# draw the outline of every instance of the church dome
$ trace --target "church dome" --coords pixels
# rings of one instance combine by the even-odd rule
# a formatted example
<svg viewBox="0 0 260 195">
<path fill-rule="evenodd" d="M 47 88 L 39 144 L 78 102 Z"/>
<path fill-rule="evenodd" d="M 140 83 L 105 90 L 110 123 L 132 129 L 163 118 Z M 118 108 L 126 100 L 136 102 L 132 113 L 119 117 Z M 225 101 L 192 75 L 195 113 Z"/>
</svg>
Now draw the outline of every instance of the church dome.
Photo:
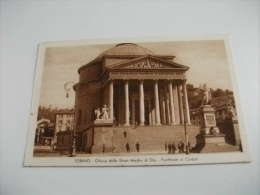
<svg viewBox="0 0 260 195">
<path fill-rule="evenodd" d="M 121 56 L 128 55 L 132 56 L 141 55 L 151 55 L 154 53 L 148 49 L 145 48 L 133 43 L 121 43 L 119 44 L 118 44 L 114 47 L 103 52 L 103 55 L 123 55 Z"/>
</svg>

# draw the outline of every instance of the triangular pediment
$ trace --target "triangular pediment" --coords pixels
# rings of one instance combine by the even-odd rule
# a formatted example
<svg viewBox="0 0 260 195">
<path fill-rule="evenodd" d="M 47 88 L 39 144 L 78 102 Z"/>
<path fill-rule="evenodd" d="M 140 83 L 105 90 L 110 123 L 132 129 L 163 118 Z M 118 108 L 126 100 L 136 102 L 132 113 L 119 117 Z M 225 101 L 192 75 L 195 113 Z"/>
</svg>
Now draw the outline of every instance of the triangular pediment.
<svg viewBox="0 0 260 195">
<path fill-rule="evenodd" d="M 169 61 L 161 58 L 148 55 L 149 56 L 144 56 L 130 60 L 129 61 L 117 64 L 114 65 L 109 68 L 112 69 L 116 69 L 114 70 L 123 69 L 133 70 L 142 69 L 152 70 L 165 69 L 173 69 L 184 70 L 188 70 L 188 67 L 183 65 L 178 64 L 174 62 Z"/>
</svg>

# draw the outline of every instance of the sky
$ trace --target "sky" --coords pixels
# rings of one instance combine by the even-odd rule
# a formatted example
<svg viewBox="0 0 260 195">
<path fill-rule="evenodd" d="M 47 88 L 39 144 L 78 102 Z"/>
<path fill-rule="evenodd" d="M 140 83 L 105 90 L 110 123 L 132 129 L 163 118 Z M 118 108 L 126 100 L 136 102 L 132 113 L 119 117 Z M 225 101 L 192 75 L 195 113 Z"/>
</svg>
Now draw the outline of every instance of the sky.
<svg viewBox="0 0 260 195">
<path fill-rule="evenodd" d="M 197 87 L 201 84 L 206 83 L 208 87 L 226 89 L 232 90 L 231 75 L 225 48 L 224 41 L 220 40 L 204 40 L 202 41 L 196 40 L 194 41 L 182 41 L 143 43 L 137 43 L 137 44 L 146 48 L 158 55 L 173 55 L 177 57 L 173 60 L 176 62 L 190 67 L 186 74 L 187 76 L 187 82 Z M 89 45 L 58 47 L 50 47 L 46 49 L 40 96 L 40 105 L 49 107 L 66 108 L 73 108 L 75 95 L 73 89 L 69 90 L 69 96 L 67 99 L 66 96 L 65 83 L 72 82 L 77 83 L 79 79 L 78 68 L 96 58 L 102 52 L 112 47 L 117 44 L 99 44 L 95 45 Z"/>
</svg>

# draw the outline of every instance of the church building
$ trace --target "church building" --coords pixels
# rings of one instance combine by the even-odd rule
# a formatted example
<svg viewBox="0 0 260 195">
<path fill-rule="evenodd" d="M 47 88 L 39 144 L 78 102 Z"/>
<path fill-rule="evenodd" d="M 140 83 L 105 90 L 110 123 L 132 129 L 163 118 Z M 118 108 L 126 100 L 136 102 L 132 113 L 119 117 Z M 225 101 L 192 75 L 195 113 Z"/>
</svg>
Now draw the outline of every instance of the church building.
<svg viewBox="0 0 260 195">
<path fill-rule="evenodd" d="M 79 68 L 79 82 L 73 86 L 76 93 L 75 108 L 77 139 L 77 149 L 83 151 L 91 153 L 113 153 L 136 152 L 165 152 L 167 143 L 174 143 L 185 142 L 185 135 L 184 128 L 186 128 L 189 138 L 189 144 L 195 145 L 195 137 L 199 132 L 199 128 L 191 124 L 187 91 L 186 85 L 187 81 L 185 73 L 189 70 L 188 66 L 182 65 L 174 62 L 175 56 L 171 55 L 157 55 L 148 49 L 133 43 L 120 43 L 102 53 L 95 59 Z"/>
</svg>

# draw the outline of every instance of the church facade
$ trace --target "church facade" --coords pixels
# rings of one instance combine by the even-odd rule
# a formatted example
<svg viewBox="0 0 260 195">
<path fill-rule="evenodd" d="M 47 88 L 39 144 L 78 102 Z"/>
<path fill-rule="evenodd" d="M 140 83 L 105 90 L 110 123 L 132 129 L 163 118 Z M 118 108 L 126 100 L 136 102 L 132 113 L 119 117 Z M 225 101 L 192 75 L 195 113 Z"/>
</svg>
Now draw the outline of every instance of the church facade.
<svg viewBox="0 0 260 195">
<path fill-rule="evenodd" d="M 113 153 L 120 153 L 133 151 L 158 152 L 163 152 L 167 143 L 172 143 L 185 142 L 184 125 L 187 129 L 189 136 L 189 144 L 195 145 L 196 141 L 195 138 L 199 131 L 199 127 L 193 126 L 190 120 L 188 97 L 186 85 L 187 80 L 186 73 L 190 67 L 174 62 L 175 56 L 163 55 L 158 55 L 147 49 L 136 44 L 130 43 L 121 43 L 105 51 L 96 58 L 87 64 L 79 68 L 79 82 L 73 86 L 76 94 L 75 108 L 77 139 L 77 149 L 91 153 L 100 153 L 104 152 Z"/>
</svg>

